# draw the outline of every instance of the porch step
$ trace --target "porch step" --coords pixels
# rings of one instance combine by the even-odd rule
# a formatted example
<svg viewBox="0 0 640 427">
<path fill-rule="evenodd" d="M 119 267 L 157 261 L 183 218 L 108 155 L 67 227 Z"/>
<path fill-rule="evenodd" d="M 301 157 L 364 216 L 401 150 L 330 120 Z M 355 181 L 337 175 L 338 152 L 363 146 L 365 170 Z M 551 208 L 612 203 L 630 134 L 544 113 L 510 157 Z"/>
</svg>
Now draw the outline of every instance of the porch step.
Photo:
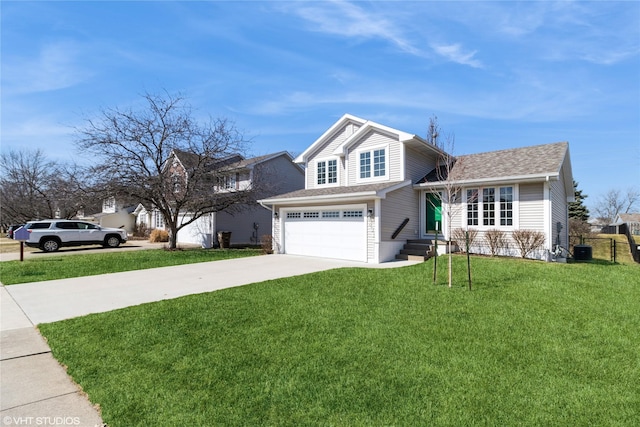
<svg viewBox="0 0 640 427">
<path fill-rule="evenodd" d="M 431 240 L 408 240 L 399 254 L 396 255 L 396 259 L 402 260 L 425 261 L 433 256 L 434 252 L 433 244 Z"/>
</svg>

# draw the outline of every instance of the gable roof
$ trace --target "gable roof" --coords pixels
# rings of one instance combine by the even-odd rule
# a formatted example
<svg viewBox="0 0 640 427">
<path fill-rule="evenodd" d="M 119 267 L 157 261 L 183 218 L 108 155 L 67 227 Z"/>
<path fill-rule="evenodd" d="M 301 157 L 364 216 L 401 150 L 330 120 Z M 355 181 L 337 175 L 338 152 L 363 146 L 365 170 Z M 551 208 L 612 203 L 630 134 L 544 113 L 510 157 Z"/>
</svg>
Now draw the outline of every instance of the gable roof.
<svg viewBox="0 0 640 427">
<path fill-rule="evenodd" d="M 259 164 L 269 161 L 278 157 L 283 156 L 289 160 L 293 162 L 292 156 L 286 151 L 280 151 L 280 152 L 268 154 L 247 159 L 242 158 L 242 159 L 232 163 L 228 164 L 224 169 L 230 170 L 237 169 L 250 169 L 254 167 Z M 302 171 L 304 170 L 298 165 L 294 163 L 294 166 L 298 168 Z"/>
<path fill-rule="evenodd" d="M 255 165 L 271 160 L 280 156 L 284 156 L 293 161 L 292 155 L 285 151 L 280 152 L 263 155 L 246 159 L 240 154 L 234 154 L 218 159 L 214 159 L 207 165 L 207 169 L 211 171 L 215 169 L 222 170 L 252 169 Z M 197 166 L 201 156 L 178 149 L 174 149 L 173 154 L 178 161 L 188 170 Z M 299 168 L 296 164 L 295 166 Z"/>
<path fill-rule="evenodd" d="M 567 142 L 554 143 L 459 156 L 454 159 L 454 167 L 449 171 L 455 182 L 465 183 L 515 180 L 519 181 L 548 179 L 558 179 L 563 170 L 563 166 L 569 155 Z M 446 167 L 440 166 L 438 170 L 434 169 L 421 179 L 417 184 L 434 184 L 446 180 Z M 570 163 L 566 162 L 567 167 L 570 167 Z M 570 170 L 564 172 L 570 174 Z"/>
<path fill-rule="evenodd" d="M 376 131 L 394 136 L 400 142 L 409 144 L 422 149 L 426 149 L 434 152 L 438 154 L 442 154 L 441 150 L 418 136 L 371 121 L 354 116 L 349 114 L 345 114 L 337 121 L 302 153 L 293 160 L 297 163 L 306 163 L 309 157 L 346 126 L 351 123 L 358 125 L 359 127 L 354 133 L 347 138 L 334 150 L 333 155 L 344 156 L 347 149 L 369 133 L 371 131 Z"/>
<path fill-rule="evenodd" d="M 617 216 L 621 223 L 640 223 L 640 213 L 619 213 L 618 216 Z"/>
<path fill-rule="evenodd" d="M 279 195 L 272 198 L 265 199 L 257 201 L 261 204 L 271 205 L 276 204 L 282 205 L 313 201 L 321 202 L 340 201 L 357 201 L 358 199 L 367 200 L 373 198 L 384 198 L 390 192 L 411 184 L 411 181 L 401 181 L 359 185 L 308 189 L 303 189 Z"/>
<path fill-rule="evenodd" d="M 294 159 L 294 163 L 305 163 L 310 155 L 331 138 L 340 130 L 350 123 L 353 123 L 362 126 L 367 120 L 348 114 L 345 114 L 329 128 L 304 151 Z"/>
</svg>

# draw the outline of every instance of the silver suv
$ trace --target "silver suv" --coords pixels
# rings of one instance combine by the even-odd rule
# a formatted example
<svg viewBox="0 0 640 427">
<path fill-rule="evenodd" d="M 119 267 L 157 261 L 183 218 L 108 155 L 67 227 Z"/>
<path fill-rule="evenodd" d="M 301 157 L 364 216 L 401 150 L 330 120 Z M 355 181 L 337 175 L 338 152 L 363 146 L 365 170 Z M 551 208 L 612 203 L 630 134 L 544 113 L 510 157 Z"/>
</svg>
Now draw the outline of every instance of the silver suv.
<svg viewBox="0 0 640 427">
<path fill-rule="evenodd" d="M 29 232 L 29 239 L 24 243 L 30 247 L 37 247 L 46 252 L 52 252 L 56 251 L 63 246 L 73 246 L 101 244 L 105 247 L 109 247 L 114 248 L 127 241 L 127 232 L 123 229 L 102 227 L 88 222 L 73 220 L 63 220 L 55 219 L 53 220 L 44 220 L 27 222 L 24 226 Z"/>
</svg>

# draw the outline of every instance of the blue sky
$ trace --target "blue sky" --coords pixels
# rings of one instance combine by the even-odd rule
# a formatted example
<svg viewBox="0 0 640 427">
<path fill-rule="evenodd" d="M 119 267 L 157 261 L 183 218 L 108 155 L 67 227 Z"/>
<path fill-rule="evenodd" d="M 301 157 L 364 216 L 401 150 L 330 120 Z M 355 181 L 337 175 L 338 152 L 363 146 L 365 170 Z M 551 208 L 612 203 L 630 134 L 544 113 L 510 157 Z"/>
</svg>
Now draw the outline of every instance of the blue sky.
<svg viewBox="0 0 640 427">
<path fill-rule="evenodd" d="M 607 190 L 640 186 L 640 2 L 467 2 L 397 1 L 235 2 L 109 1 L 36 2 L 1 1 L 1 150 L 40 148 L 53 160 L 77 159 L 73 129 L 103 108 L 135 106 L 144 92 L 181 92 L 200 115 L 230 118 L 251 140 L 254 155 L 286 150 L 298 155 L 345 112 L 425 137 L 430 116 L 436 115 L 443 132 L 455 134 L 454 155 L 569 140 L 574 175 L 590 206 Z"/>
</svg>

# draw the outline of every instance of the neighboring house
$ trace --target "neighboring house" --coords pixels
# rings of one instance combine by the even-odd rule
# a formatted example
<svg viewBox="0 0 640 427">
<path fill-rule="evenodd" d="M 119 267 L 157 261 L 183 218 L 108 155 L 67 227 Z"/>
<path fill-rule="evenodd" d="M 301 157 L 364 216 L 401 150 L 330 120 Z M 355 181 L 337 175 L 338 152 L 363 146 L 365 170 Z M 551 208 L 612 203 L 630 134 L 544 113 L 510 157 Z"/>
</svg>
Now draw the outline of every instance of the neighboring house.
<svg viewBox="0 0 640 427">
<path fill-rule="evenodd" d="M 130 233 L 134 231 L 136 223 L 136 215 L 134 214 L 135 206 L 125 206 L 124 202 L 113 197 L 109 197 L 103 200 L 102 211 L 99 213 L 88 216 L 79 217 L 83 219 L 90 220 L 97 223 L 102 227 L 123 228 Z"/>
<path fill-rule="evenodd" d="M 622 224 L 625 224 L 631 235 L 640 235 L 640 213 L 619 213 L 616 217 L 612 225 L 616 226 L 618 233 L 622 234 L 625 232 L 620 230 Z"/>
<path fill-rule="evenodd" d="M 474 228 L 482 232 L 493 229 L 503 230 L 506 234 L 517 229 L 528 229 L 545 233 L 544 250 L 535 254 L 536 258 L 549 259 L 556 243 L 568 249 L 568 202 L 573 201 L 574 193 L 568 142 L 460 156 L 450 172 L 461 189 L 459 199 L 450 206 L 438 206 L 444 198 L 437 197 L 446 187 L 434 172 L 446 155 L 439 148 L 414 135 L 347 114 L 341 118 L 293 161 L 305 166 L 305 188 L 258 201 L 273 210 L 274 252 L 379 263 L 393 260 L 409 240 L 434 239 L 436 228 L 448 239 L 449 215 L 438 215 L 439 210 L 453 212 L 451 228 Z"/>
<path fill-rule="evenodd" d="M 293 162 L 290 154 L 283 151 L 247 159 L 239 155 L 234 155 L 215 163 L 214 167 L 218 177 L 212 185 L 212 192 L 219 193 L 238 191 L 251 188 L 257 188 L 256 198 L 268 197 L 272 195 L 304 188 L 304 170 Z M 205 247 L 212 247 L 219 244 L 217 236 L 218 232 L 231 232 L 231 244 L 260 244 L 263 236 L 272 234 L 271 211 L 254 202 L 237 205 L 228 210 L 206 214 L 178 231 L 177 244 L 196 244 Z M 143 223 L 150 228 L 165 228 L 162 216 L 157 210 L 138 206 L 138 223 Z M 174 152 L 175 157 L 172 168 L 179 170 L 181 165 L 188 165 L 190 154 L 182 152 Z M 190 220 L 194 215 L 186 211 L 183 216 L 183 222 Z"/>
</svg>

